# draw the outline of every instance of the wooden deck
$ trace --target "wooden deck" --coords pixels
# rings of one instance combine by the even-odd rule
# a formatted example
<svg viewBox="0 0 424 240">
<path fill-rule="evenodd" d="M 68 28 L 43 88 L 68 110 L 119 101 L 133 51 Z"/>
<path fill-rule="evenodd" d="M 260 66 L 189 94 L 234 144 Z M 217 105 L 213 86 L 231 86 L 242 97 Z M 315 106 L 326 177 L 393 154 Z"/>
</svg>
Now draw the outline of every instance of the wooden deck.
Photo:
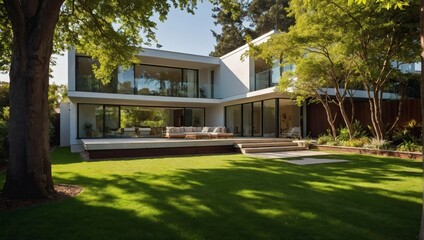
<svg viewBox="0 0 424 240">
<path fill-rule="evenodd" d="M 275 138 L 243 138 L 221 139 L 175 139 L 153 138 L 111 138 L 109 139 L 82 139 L 83 145 L 90 159 L 124 158 L 139 157 L 164 156 L 201 154 L 234 153 L 241 151 L 235 147 L 235 144 L 257 142 L 271 142 L 288 141 L 287 139 Z"/>
</svg>

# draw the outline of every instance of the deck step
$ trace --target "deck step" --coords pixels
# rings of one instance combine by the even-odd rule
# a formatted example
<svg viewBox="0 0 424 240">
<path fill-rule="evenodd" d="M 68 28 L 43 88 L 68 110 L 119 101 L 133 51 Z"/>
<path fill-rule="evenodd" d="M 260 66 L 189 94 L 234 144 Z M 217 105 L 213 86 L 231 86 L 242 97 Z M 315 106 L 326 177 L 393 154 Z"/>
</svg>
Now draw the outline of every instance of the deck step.
<svg viewBox="0 0 424 240">
<path fill-rule="evenodd" d="M 264 138 L 262 139 L 234 139 L 234 143 L 237 144 L 255 143 L 275 143 L 288 142 L 292 142 L 293 140 L 294 139 L 282 138 Z"/>
<path fill-rule="evenodd" d="M 294 146 L 298 146 L 298 144 L 290 141 L 286 141 L 282 142 L 268 142 L 262 143 L 264 142 L 256 143 L 243 143 L 235 144 L 235 147 L 238 148 L 252 148 L 271 147 L 279 147 Z"/>
<path fill-rule="evenodd" d="M 275 147 L 264 147 L 246 148 L 242 148 L 240 149 L 243 154 L 250 153 L 262 153 L 271 152 L 290 151 L 295 151 L 306 150 L 306 148 L 301 146 L 299 146 L 295 145 L 297 146 L 293 146 Z"/>
</svg>

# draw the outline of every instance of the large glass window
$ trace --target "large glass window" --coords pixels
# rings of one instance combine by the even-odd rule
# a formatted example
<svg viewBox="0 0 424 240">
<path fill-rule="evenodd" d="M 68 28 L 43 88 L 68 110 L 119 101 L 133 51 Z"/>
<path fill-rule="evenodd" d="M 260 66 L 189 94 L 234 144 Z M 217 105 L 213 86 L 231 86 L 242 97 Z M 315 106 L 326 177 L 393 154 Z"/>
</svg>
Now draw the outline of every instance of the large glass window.
<svg viewBox="0 0 424 240">
<path fill-rule="evenodd" d="M 195 98 L 199 97 L 198 96 L 198 85 L 197 70 L 184 69 L 183 72 L 183 91 L 186 91 L 185 96 Z"/>
<path fill-rule="evenodd" d="M 253 136 L 257 137 L 262 136 L 262 102 L 254 102 L 253 105 L 253 125 L 252 123 Z"/>
<path fill-rule="evenodd" d="M 265 60 L 261 59 L 257 59 L 254 63 L 255 77 L 255 83 L 254 90 L 258 90 L 278 85 L 281 75 L 281 71 L 280 62 L 279 60 L 275 60 L 272 64 L 268 64 Z"/>
<path fill-rule="evenodd" d="M 198 97 L 198 87 L 197 70 L 183 69 L 175 68 L 140 65 L 136 65 L 135 70 L 135 85 L 137 94 L 147 95 L 171 96 L 176 97 Z"/>
<path fill-rule="evenodd" d="M 106 105 L 84 104 L 78 104 L 78 138 L 85 138 L 118 137 L 161 137 L 162 131 L 167 126 L 204 126 L 205 112 L 203 108 L 187 108 L 161 107 L 161 108 L 137 106 L 120 106 Z"/>
<path fill-rule="evenodd" d="M 76 60 L 76 89 L 79 91 L 100 92 L 100 81 L 96 80 L 92 69 L 92 64 L 94 63 L 92 59 L 87 57 L 77 57 Z"/>
<path fill-rule="evenodd" d="M 116 70 L 108 83 L 104 84 L 99 80 L 96 79 L 93 72 L 92 67 L 93 64 L 98 64 L 94 60 L 89 57 L 81 56 L 76 56 L 76 91 L 98 92 L 111 93 L 116 93 L 116 80 L 117 82 Z"/>
<path fill-rule="evenodd" d="M 300 108 L 297 106 L 291 101 L 287 99 L 279 99 L 279 109 L 280 133 L 282 136 L 286 136 L 290 132 L 292 128 L 297 127 L 301 128 L 300 127 Z"/>
<path fill-rule="evenodd" d="M 134 90 L 134 71 L 133 67 L 126 69 L 126 70 L 120 67 L 118 70 L 117 79 L 118 82 L 117 87 L 117 93 L 126 94 L 133 94 Z"/>
<path fill-rule="evenodd" d="M 252 104 L 250 103 L 246 103 L 248 104 L 243 104 L 243 136 L 252 136 Z"/>
<path fill-rule="evenodd" d="M 104 109 L 104 116 L 105 114 L 104 121 L 104 136 L 107 137 L 111 137 L 116 136 L 117 133 L 120 127 L 119 124 L 120 119 L 119 118 L 119 106 L 105 106 Z"/>
<path fill-rule="evenodd" d="M 276 112 L 275 99 L 271 99 L 263 102 L 263 136 L 266 137 L 275 137 L 275 130 Z"/>
<path fill-rule="evenodd" d="M 79 107 L 78 117 L 79 115 L 78 124 L 78 136 L 81 138 L 99 138 L 103 137 L 103 105 L 84 104 L 80 104 Z"/>
<path fill-rule="evenodd" d="M 120 67 L 113 73 L 109 82 L 105 84 L 95 78 L 92 67 L 93 64 L 98 64 L 92 58 L 84 56 L 76 56 L 76 91 L 96 92 L 111 93 L 130 94 L 149 95 L 198 98 L 199 96 L 198 70 L 168 67 L 144 65 L 137 65 L 128 69 L 124 69 Z"/>
<path fill-rule="evenodd" d="M 238 105 L 234 106 L 226 107 L 226 126 L 234 135 L 235 136 L 240 136 L 241 134 L 241 105 Z"/>
<path fill-rule="evenodd" d="M 187 126 L 193 126 L 197 127 L 204 126 L 204 109 L 202 108 L 186 108 L 185 111 L 184 115 L 185 123 L 184 125 Z"/>
</svg>

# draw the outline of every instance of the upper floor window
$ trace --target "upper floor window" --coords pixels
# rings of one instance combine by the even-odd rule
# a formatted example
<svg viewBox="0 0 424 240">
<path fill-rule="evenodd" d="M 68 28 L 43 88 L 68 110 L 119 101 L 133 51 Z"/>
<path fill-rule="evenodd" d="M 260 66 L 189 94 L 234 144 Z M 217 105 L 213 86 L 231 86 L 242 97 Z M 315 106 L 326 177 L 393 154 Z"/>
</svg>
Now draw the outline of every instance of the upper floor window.
<svg viewBox="0 0 424 240">
<path fill-rule="evenodd" d="M 131 94 L 146 95 L 169 96 L 178 97 L 190 97 L 195 98 L 199 97 L 199 89 L 198 70 L 190 69 L 168 67 L 145 65 L 136 65 L 128 69 L 119 68 L 116 70 L 108 83 L 103 83 L 95 78 L 91 65 L 96 64 L 90 57 L 80 56 L 76 56 L 76 91 L 111 93 Z"/>
<path fill-rule="evenodd" d="M 275 60 L 272 64 L 267 63 L 264 59 L 258 59 L 254 61 L 254 72 L 255 70 L 254 79 L 254 86 L 253 91 L 260 90 L 266 88 L 272 87 L 278 85 L 281 75 L 281 69 L 280 65 L 279 60 Z"/>
</svg>

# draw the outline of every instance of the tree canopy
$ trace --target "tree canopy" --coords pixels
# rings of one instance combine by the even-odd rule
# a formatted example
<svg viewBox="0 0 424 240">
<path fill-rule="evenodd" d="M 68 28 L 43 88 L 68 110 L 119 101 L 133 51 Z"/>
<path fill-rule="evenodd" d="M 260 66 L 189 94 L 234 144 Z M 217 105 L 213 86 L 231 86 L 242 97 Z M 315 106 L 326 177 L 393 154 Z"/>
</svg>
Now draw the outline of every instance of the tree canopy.
<svg viewBox="0 0 424 240">
<path fill-rule="evenodd" d="M 287 15 L 286 9 L 289 5 L 289 0 L 279 0 L 275 1 L 267 0 L 254 0 L 252 1 L 239 1 L 236 3 L 238 15 L 234 15 L 233 11 L 228 11 L 225 6 L 216 6 L 213 10 L 214 13 L 212 17 L 215 19 L 215 25 L 222 25 L 222 32 L 219 34 L 213 31 L 212 32 L 217 42 L 214 50 L 210 55 L 217 56 L 221 56 L 245 44 L 247 37 L 252 38 L 258 37 L 272 30 L 287 31 L 289 27 L 293 25 L 294 22 L 292 18 Z"/>
<path fill-rule="evenodd" d="M 293 0 L 290 3 L 290 16 L 295 17 L 296 23 L 287 33 L 282 33 L 272 36 L 268 42 L 260 46 L 252 47 L 252 53 L 258 57 L 270 60 L 282 57 L 284 65 L 295 65 L 294 72 L 288 72 L 284 73 L 279 89 L 290 94 L 300 102 L 311 97 L 316 100 L 333 102 L 338 105 L 347 126 L 349 127 L 349 118 L 343 114 L 344 97 L 347 93 L 346 89 L 354 89 L 359 83 L 369 95 L 374 133 L 378 139 L 383 139 L 387 126 L 382 121 L 381 100 L 390 78 L 397 69 L 391 65 L 393 61 L 408 63 L 417 61 L 419 56 L 418 37 L 418 25 L 419 19 L 416 4 L 405 5 L 402 9 L 388 10 L 380 5 L 375 3 L 364 5 L 350 5 L 345 1 L 339 0 L 308 1 Z M 335 98 L 331 98 L 327 93 L 328 86 L 334 91 Z M 330 116 L 331 121 L 335 120 Z"/>
<path fill-rule="evenodd" d="M 34 0 L 30 1 L 8 0 L 2 0 L 0 7 L 0 71 L 9 70 L 10 82 L 10 121 L 9 128 L 10 158 L 5 185 L 2 194 L 9 198 L 31 198 L 48 197 L 55 193 L 51 172 L 49 135 L 48 106 L 49 67 L 52 52 L 59 52 L 74 46 L 78 51 L 91 56 L 98 61 L 99 65 L 93 66 L 96 78 L 106 82 L 118 66 L 128 66 L 134 61 L 139 61 L 133 56 L 139 52 L 142 45 L 155 42 L 155 31 L 156 24 L 153 17 L 156 13 L 160 20 L 165 20 L 170 8 L 184 9 L 191 13 L 195 10 L 198 0 L 152 0 L 142 1 L 130 0 L 126 1 L 112 0 L 107 1 L 99 0 L 84 1 L 80 0 Z M 237 16 L 237 5 L 235 1 L 229 0 L 210 0 L 215 4 L 220 4 L 226 9 Z"/>
</svg>

